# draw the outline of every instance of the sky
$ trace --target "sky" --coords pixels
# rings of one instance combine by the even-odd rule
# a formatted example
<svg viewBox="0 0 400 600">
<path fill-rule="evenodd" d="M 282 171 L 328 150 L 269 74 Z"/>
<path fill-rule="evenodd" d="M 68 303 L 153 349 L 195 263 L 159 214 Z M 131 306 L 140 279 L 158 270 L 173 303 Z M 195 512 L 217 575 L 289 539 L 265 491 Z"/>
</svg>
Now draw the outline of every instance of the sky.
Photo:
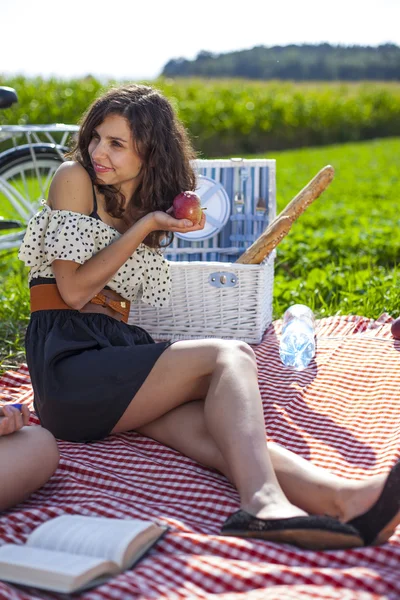
<svg viewBox="0 0 400 600">
<path fill-rule="evenodd" d="M 181 57 L 192 59 L 202 50 L 219 53 L 251 48 L 258 45 L 265 46 L 324 42 L 347 45 L 377 45 L 389 42 L 400 45 L 400 0 L 335 0 L 331 3 L 324 0 L 204 0 L 193 2 L 185 0 L 25 0 L 0 0 L 1 53 L 0 70 L 3 85 L 8 74 L 40 75 L 47 78 L 53 76 L 60 78 L 80 77 L 90 74 L 101 79 L 134 80 L 154 80 L 170 59 Z"/>
</svg>

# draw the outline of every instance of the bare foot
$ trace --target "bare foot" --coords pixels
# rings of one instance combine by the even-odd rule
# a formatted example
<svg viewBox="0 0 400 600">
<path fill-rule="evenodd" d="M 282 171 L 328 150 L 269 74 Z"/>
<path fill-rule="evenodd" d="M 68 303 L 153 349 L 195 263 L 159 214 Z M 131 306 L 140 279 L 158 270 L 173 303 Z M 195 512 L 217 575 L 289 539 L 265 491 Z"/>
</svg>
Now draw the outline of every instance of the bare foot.
<svg viewBox="0 0 400 600">
<path fill-rule="evenodd" d="M 258 492 L 246 502 L 242 502 L 241 508 L 247 512 L 261 519 L 281 519 L 308 515 L 309 514 L 289 502 L 285 495 L 274 487 L 265 486 L 262 490 Z"/>
</svg>

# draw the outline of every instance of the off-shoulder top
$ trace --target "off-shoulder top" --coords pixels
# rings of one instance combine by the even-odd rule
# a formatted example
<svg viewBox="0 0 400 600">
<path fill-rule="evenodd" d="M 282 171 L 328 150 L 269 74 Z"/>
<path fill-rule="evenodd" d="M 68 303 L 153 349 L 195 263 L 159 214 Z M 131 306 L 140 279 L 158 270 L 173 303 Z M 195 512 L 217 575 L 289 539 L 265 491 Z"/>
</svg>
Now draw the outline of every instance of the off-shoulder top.
<svg viewBox="0 0 400 600">
<path fill-rule="evenodd" d="M 96 253 L 116 241 L 121 235 L 115 228 L 94 217 L 67 210 L 52 210 L 44 201 L 42 210 L 32 217 L 28 225 L 18 256 L 30 269 L 28 278 L 30 283 L 36 278 L 46 278 L 55 279 L 51 264 L 55 260 L 68 260 L 83 264 Z M 132 302 L 141 300 L 154 307 L 162 307 L 169 303 L 171 288 L 169 263 L 160 252 L 141 243 L 108 283 L 107 286 Z"/>
</svg>

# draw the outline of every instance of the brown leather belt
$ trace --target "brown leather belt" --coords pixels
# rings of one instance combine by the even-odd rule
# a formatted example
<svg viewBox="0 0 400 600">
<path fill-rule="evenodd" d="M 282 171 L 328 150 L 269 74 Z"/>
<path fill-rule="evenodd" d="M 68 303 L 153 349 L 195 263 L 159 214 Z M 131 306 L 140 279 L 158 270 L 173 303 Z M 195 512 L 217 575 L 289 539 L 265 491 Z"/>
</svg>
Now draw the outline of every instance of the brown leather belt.
<svg viewBox="0 0 400 600">
<path fill-rule="evenodd" d="M 112 296 L 109 291 L 104 289 L 94 296 L 79 312 L 99 312 L 113 317 L 126 323 L 128 320 L 130 308 L 130 302 L 124 299 L 114 292 Z M 38 284 L 30 288 L 30 300 L 31 312 L 43 310 L 62 309 L 75 310 L 63 301 L 56 284 Z"/>
</svg>

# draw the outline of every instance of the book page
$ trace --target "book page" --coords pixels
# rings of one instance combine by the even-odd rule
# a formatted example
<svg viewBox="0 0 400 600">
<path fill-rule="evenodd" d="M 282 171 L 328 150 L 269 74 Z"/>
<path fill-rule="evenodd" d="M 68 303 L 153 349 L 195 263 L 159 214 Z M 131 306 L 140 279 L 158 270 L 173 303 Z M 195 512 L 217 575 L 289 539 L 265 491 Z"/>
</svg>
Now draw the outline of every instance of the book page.
<svg viewBox="0 0 400 600">
<path fill-rule="evenodd" d="M 22 545 L 7 544 L 0 547 L 0 580 L 27 585 L 36 586 L 45 589 L 57 591 L 71 591 L 80 586 L 87 583 L 100 575 L 115 573 L 119 571 L 116 564 L 102 559 L 81 556 Z"/>
<path fill-rule="evenodd" d="M 165 530 L 151 522 L 137 519 L 130 520 L 95 517 L 89 517 L 78 515 L 66 515 L 51 519 L 37 528 L 28 538 L 27 542 L 28 546 L 100 558 L 115 561 L 122 569 L 124 565 L 124 555 L 129 546 L 129 555 L 133 554 L 149 541 L 145 532 L 151 532 L 150 538 L 154 537 L 154 532 Z"/>
</svg>

